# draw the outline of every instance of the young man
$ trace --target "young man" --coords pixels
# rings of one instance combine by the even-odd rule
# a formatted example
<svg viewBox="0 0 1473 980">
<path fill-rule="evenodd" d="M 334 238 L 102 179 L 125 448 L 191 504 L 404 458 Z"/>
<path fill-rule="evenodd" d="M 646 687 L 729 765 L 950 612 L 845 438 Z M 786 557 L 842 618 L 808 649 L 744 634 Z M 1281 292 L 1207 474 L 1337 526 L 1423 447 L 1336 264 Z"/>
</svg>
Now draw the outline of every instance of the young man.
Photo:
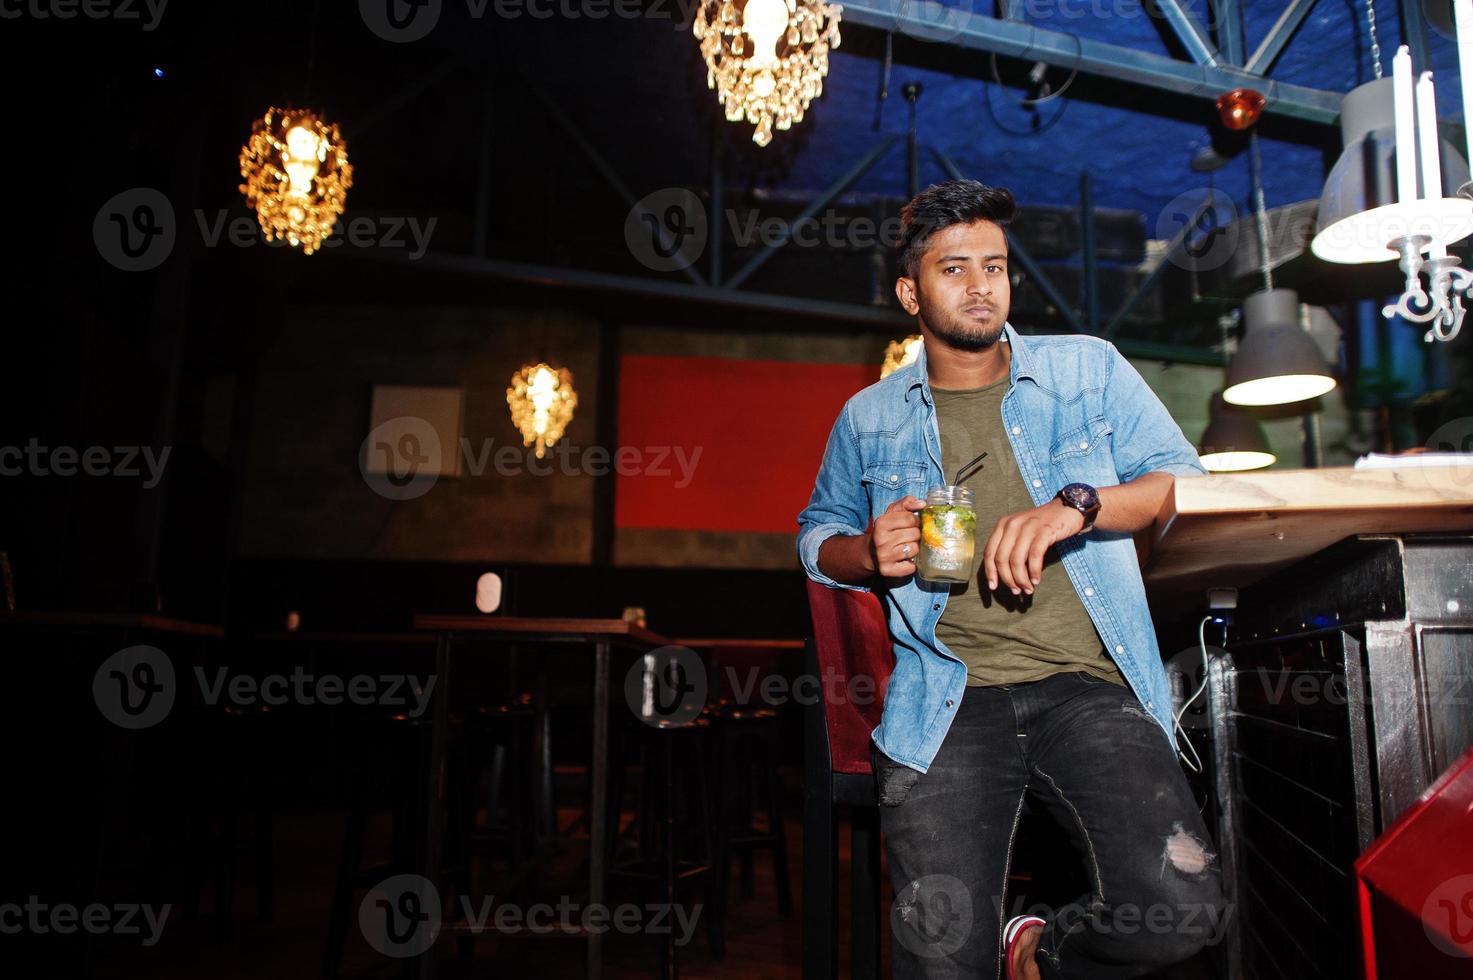
<svg viewBox="0 0 1473 980">
<path fill-rule="evenodd" d="M 831 587 L 878 590 L 884 600 L 897 661 L 873 741 L 883 828 L 896 896 L 892 958 L 896 978 L 1122 978 L 1139 976 L 1192 956 L 1209 938 L 1223 915 L 1219 871 L 1198 809 L 1175 758 L 1170 690 L 1158 650 L 1131 535 L 1152 522 L 1175 478 L 1203 473 L 1194 450 L 1141 377 L 1111 344 L 1089 336 L 1020 336 L 1008 323 L 1010 288 L 1006 227 L 1015 212 L 1011 193 L 972 181 L 952 181 L 921 192 L 902 212 L 900 303 L 916 319 L 925 343 L 918 360 L 850 398 L 833 427 L 809 505 L 799 516 L 798 550 L 809 577 Z M 1016 825 L 1026 794 L 1051 817 L 1089 871 L 1091 893 L 1045 918 L 1021 915 L 1003 927 L 1004 893 Z M 976 554 L 967 584 L 931 584 L 915 574 L 924 496 L 984 451 L 981 468 L 962 482 L 976 494 Z"/>
</svg>

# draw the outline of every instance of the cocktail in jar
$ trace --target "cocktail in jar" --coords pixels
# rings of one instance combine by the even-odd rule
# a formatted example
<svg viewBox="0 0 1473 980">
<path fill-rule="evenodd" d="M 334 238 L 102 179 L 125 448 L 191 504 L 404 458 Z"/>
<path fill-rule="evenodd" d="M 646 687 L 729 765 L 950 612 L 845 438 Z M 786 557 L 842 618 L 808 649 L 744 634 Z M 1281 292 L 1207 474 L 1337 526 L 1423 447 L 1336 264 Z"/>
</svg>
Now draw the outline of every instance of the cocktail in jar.
<svg viewBox="0 0 1473 980">
<path fill-rule="evenodd" d="M 929 582 L 964 583 L 969 579 L 975 546 L 975 528 L 976 522 L 973 491 L 958 485 L 933 487 L 927 492 L 926 507 L 921 512 L 921 543 L 916 565 L 919 577 Z"/>
</svg>

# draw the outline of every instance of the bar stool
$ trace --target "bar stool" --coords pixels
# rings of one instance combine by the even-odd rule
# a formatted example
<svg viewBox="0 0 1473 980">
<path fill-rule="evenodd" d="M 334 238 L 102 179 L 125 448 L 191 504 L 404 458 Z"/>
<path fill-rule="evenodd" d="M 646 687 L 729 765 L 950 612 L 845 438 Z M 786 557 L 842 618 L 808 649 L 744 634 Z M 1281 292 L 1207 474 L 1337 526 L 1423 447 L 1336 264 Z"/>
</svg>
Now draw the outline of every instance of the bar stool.
<svg viewBox="0 0 1473 980">
<path fill-rule="evenodd" d="M 717 847 L 712 835 L 710 792 L 705 775 L 711 751 L 712 720 L 699 716 L 684 724 L 662 719 L 649 725 L 632 718 L 616 730 L 610 793 L 608 878 L 632 880 L 643 886 L 654 886 L 661 901 L 674 908 L 681 884 L 704 877 L 708 941 L 713 959 L 724 958 L 721 902 L 712 874 Z M 636 761 L 641 772 L 632 839 L 621 838 L 618 833 L 626 783 L 626 770 Z M 667 916 L 668 931 L 660 944 L 657 976 L 665 980 L 679 977 L 674 916 Z"/>
<path fill-rule="evenodd" d="M 262 749 L 273 714 L 267 705 L 253 711 L 229 705 L 202 718 L 204 728 L 196 734 L 194 771 L 206 774 L 202 783 L 190 797 L 190 818 L 187 832 L 186 919 L 197 919 L 206 866 L 213 867 L 214 887 L 215 941 L 224 943 L 231 935 L 238 862 L 243 855 L 254 859 L 257 920 L 263 924 L 273 920 L 275 906 L 274 827 L 266 754 Z M 249 811 L 252 831 L 243 837 L 239 833 L 240 817 Z"/>
<path fill-rule="evenodd" d="M 779 916 L 786 919 L 793 912 L 785 830 L 784 793 L 778 764 L 782 757 L 779 721 L 777 710 L 724 704 L 715 713 L 718 742 L 717 776 L 719 789 L 717 799 L 718 853 L 715 889 L 724 908 L 727 896 L 731 857 L 736 856 L 740 867 L 740 893 L 743 900 L 752 898 L 754 891 L 754 851 L 765 848 L 771 852 Z M 757 795 L 765 797 L 766 828 L 756 826 Z"/>
</svg>

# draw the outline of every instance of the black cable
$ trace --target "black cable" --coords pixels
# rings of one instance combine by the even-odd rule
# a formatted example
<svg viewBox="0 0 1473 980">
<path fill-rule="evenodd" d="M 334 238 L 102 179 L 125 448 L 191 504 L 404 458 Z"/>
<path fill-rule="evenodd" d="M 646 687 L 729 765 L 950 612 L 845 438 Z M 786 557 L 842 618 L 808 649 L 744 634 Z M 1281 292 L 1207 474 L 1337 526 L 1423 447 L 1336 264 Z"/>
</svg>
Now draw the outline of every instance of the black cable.
<svg viewBox="0 0 1473 980">
<path fill-rule="evenodd" d="M 887 98 L 893 60 L 892 56 L 893 30 L 886 34 L 885 50 L 880 87 L 877 98 L 877 104 L 875 117 L 872 129 L 877 132 L 881 127 L 883 105 Z"/>
<path fill-rule="evenodd" d="M 1025 130 L 1015 129 L 1003 123 L 996 114 L 990 93 L 990 87 L 984 81 L 984 100 L 989 115 L 996 126 L 1001 130 L 1012 135 L 1029 136 L 1040 135 L 1048 130 L 1058 123 L 1071 103 L 1065 102 L 1060 104 L 1059 108 L 1046 123 Z"/>
<path fill-rule="evenodd" d="M 309 29 L 309 47 L 306 72 L 304 82 L 302 100 L 304 107 L 308 104 L 315 65 L 317 40 L 317 30 L 319 5 L 318 0 L 313 0 Z"/>
</svg>

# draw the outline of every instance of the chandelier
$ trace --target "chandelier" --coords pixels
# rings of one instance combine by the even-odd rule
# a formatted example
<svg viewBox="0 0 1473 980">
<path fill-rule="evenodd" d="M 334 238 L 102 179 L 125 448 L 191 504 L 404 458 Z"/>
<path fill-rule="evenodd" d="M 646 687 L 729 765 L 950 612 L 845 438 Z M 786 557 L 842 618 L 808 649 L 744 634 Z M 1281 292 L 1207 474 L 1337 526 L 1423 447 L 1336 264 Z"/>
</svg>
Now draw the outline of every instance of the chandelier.
<svg viewBox="0 0 1473 980">
<path fill-rule="evenodd" d="M 922 346 L 923 340 L 922 335 L 910 335 L 903 340 L 891 341 L 886 350 L 879 377 L 883 379 L 895 371 L 914 362 L 919 354 Z"/>
<path fill-rule="evenodd" d="M 239 155 L 240 172 L 245 181 L 239 188 L 256 214 L 268 241 L 281 239 L 311 255 L 331 233 L 344 208 L 346 193 L 352 184 L 352 169 L 337 124 L 328 124 L 311 110 L 271 108 L 254 123 L 252 134 Z"/>
<path fill-rule="evenodd" d="M 543 361 L 533 365 L 525 365 L 512 376 L 507 398 L 512 420 L 523 438 L 524 446 L 534 447 L 537 459 L 544 458 L 546 451 L 561 439 L 577 405 L 577 395 L 573 388 L 572 373 L 565 368 L 554 368 Z"/>
<path fill-rule="evenodd" d="M 756 126 L 752 139 L 761 147 L 770 144 L 773 129 L 786 130 L 801 120 L 812 99 L 820 97 L 830 49 L 839 47 L 842 6 L 820 0 L 747 0 L 739 5 L 738 0 L 702 0 L 692 29 L 708 68 L 708 88 L 716 89 L 728 121 L 745 121 Z"/>
</svg>

